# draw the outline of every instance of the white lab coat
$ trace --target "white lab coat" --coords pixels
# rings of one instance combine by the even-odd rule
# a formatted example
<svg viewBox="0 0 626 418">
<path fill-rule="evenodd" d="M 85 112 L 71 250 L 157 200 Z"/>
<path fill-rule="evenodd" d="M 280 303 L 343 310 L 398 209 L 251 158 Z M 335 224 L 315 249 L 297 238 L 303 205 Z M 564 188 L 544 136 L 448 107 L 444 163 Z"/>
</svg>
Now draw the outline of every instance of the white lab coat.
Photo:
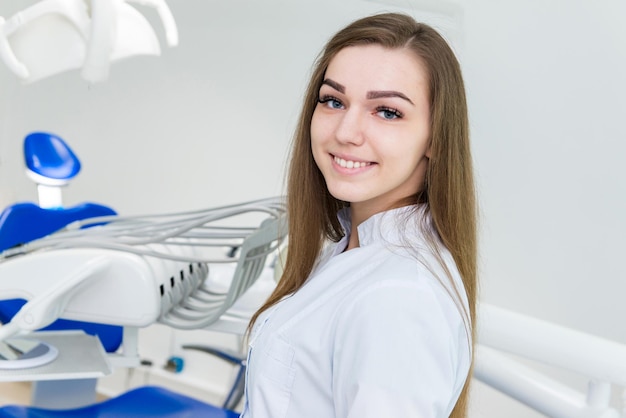
<svg viewBox="0 0 626 418">
<path fill-rule="evenodd" d="M 426 246 L 417 226 L 405 226 L 406 213 L 415 207 L 405 207 L 375 215 L 358 226 L 360 247 L 344 252 L 349 236 L 327 248 L 308 280 L 302 288 L 262 314 L 257 321 L 250 337 L 245 407 L 241 418 L 367 418 L 398 417 L 441 418 L 448 417 L 459 395 L 469 371 L 471 351 L 465 317 L 467 302 L 456 266 L 446 249 L 441 250 L 460 296 L 455 291 L 446 275 Z M 345 231 L 351 231 L 345 210 L 340 217 Z M 407 248 L 407 241 L 418 251 L 423 263 L 416 259 L 416 252 Z"/>
</svg>

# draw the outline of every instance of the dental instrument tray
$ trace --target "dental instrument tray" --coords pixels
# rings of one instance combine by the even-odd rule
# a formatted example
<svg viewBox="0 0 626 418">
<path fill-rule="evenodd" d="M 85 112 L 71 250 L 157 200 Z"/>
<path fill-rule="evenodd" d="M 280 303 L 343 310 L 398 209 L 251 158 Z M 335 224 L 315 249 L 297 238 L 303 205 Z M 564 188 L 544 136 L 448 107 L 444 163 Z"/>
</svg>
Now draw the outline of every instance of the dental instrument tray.
<svg viewBox="0 0 626 418">
<path fill-rule="evenodd" d="M 38 366 L 30 367 L 26 366 L 22 367 L 4 368 L 0 364 L 0 381 L 25 381 L 97 378 L 109 375 L 112 371 L 104 350 L 97 337 L 88 335 L 81 331 L 42 331 L 19 337 L 20 340 L 32 342 L 49 347 L 56 352 L 53 360 Z"/>
</svg>

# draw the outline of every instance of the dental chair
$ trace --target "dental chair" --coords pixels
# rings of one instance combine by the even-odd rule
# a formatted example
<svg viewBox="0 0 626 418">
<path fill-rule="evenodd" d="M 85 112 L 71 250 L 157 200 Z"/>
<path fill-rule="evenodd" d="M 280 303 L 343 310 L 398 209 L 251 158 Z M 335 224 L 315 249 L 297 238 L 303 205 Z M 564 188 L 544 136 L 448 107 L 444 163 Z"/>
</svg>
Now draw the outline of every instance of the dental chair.
<svg viewBox="0 0 626 418">
<path fill-rule="evenodd" d="M 27 175 L 37 184 L 39 203 L 23 202 L 14 204 L 4 209 L 0 216 L 0 252 L 19 246 L 52 233 L 75 221 L 97 217 L 117 215 L 111 207 L 89 202 L 63 208 L 62 202 L 61 189 L 80 173 L 81 165 L 80 161 L 69 145 L 59 136 L 44 132 L 33 132 L 26 136 L 24 142 L 24 157 Z M 46 330 L 81 329 L 89 334 L 99 336 L 106 352 L 114 352 L 119 348 L 122 338 L 122 328 L 104 324 L 89 323 L 61 319 L 45 328 Z M 0 323 L 8 323 L 27 301 L 23 299 L 0 300 Z"/>
<path fill-rule="evenodd" d="M 20 203 L 7 208 L 0 217 L 0 283 L 0 299 L 5 295 L 25 297 L 0 302 L 0 312 L 4 325 L 0 326 L 0 343 L 12 334 L 30 332 L 35 336 L 65 335 L 63 330 L 78 329 L 90 332 L 94 328 L 113 329 L 116 334 L 113 346 L 105 332 L 91 332 L 105 348 L 111 364 L 118 367 L 133 367 L 139 364 L 136 341 L 138 328 L 158 321 L 182 329 L 197 329 L 214 324 L 215 329 L 243 334 L 250 312 L 241 312 L 236 303 L 266 269 L 265 259 L 275 248 L 271 244 L 286 234 L 280 219 L 284 207 L 280 200 L 268 200 L 181 215 L 169 214 L 155 221 L 152 216 L 136 220 L 120 218 L 111 208 L 91 203 L 69 208 L 62 208 L 59 188 L 80 171 L 80 161 L 61 138 L 48 133 L 33 133 L 25 139 L 25 154 L 28 173 L 38 184 L 40 204 Z M 236 379 L 222 406 L 213 406 L 163 388 L 150 386 L 140 387 L 108 401 L 70 409 L 45 408 L 37 401 L 34 406 L 8 406 L 0 409 L 0 417 L 158 416 L 171 417 L 197 416 L 234 418 L 239 415 L 233 411 L 244 393 L 245 356 L 206 345 L 183 345 L 183 349 L 200 351 L 215 356 L 237 368 Z M 116 290 L 131 297 L 126 310 L 120 309 L 127 317 L 115 324 L 116 319 L 106 304 L 98 310 L 98 300 L 108 298 L 98 290 L 86 291 L 83 282 L 99 281 L 107 282 L 101 286 L 116 289 L 108 296 L 123 304 Z M 231 227 L 211 224 L 230 218 L 256 212 L 269 217 L 259 227 Z M 196 249 L 226 246 L 227 256 L 216 256 L 209 250 L 215 259 L 203 260 L 207 255 Z M 207 285 L 207 261 L 236 264 L 232 268 L 220 263 L 212 267 L 211 284 Z M 148 303 L 131 303 L 134 296 L 148 293 L 156 297 Z M 108 227 L 116 237 L 108 241 L 99 234 L 99 229 Z M 88 308 L 72 300 L 77 294 L 91 300 Z M 65 381 L 50 379 L 44 375 L 44 381 L 58 387 Z M 86 249 L 81 248 L 90 237 L 99 242 Z M 254 296 L 253 305 L 258 305 L 264 297 Z M 38 373 L 36 367 L 25 372 L 27 381 L 32 371 Z M 130 235 L 132 243 L 116 236 L 117 232 L 126 239 Z M 138 251 L 137 255 L 127 256 L 126 251 Z M 82 376 L 76 381 L 83 386 L 85 381 Z M 84 310 L 92 310 L 90 315 L 85 316 Z M 4 370 L 0 363 L 0 379 Z M 203 283 L 208 290 L 199 289 Z M 94 322 L 76 320 L 87 318 Z M 123 341 L 121 352 L 117 349 Z M 146 240 L 146 234 L 154 236 Z"/>
<path fill-rule="evenodd" d="M 65 339 L 75 337 L 35 331 L 59 318 L 106 323 L 124 328 L 122 349 L 108 355 L 100 375 L 110 373 L 109 367 L 134 367 L 139 366 L 138 329 L 157 322 L 179 329 L 195 329 L 236 330 L 240 335 L 250 314 L 242 314 L 237 302 L 244 300 L 259 277 L 268 270 L 268 256 L 276 251 L 286 235 L 285 211 L 283 199 L 264 200 L 194 212 L 136 217 L 107 216 L 76 221 L 63 230 L 6 250 L 0 254 L 0 277 L 12 280 L 0 280 L 0 295 L 28 295 L 28 301 L 9 322 L 0 327 L 0 341 L 16 347 L 13 337 L 30 338 L 48 345 L 52 338 Z M 237 417 L 231 410 L 241 399 L 246 359 L 210 347 L 190 345 L 182 348 L 207 352 L 236 365 L 239 369 L 233 389 L 222 407 L 211 406 L 163 388 L 143 387 L 102 403 L 74 408 L 52 408 L 9 406 L 0 409 L 0 417 L 91 416 L 155 416 L 176 416 Z M 34 375 L 45 380 L 44 371 L 59 374 L 55 367 L 69 363 L 60 348 L 57 357 L 21 373 L 17 379 L 26 380 Z M 84 373 L 64 370 L 62 375 L 73 380 Z M 243 226 L 233 219 L 241 216 L 256 226 Z M 7 373 L 11 379 L 14 372 L 0 370 L 0 381 Z M 255 295 L 255 306 L 261 300 Z M 227 225 L 227 221 L 234 222 L 236 226 Z M 109 300 L 115 300 L 115 306 L 110 305 Z"/>
<path fill-rule="evenodd" d="M 185 265 L 195 266 L 194 271 L 207 273 L 201 266 L 181 261 L 148 260 L 148 255 L 128 254 L 106 249 L 107 243 L 99 243 L 101 248 L 82 251 L 71 244 L 41 252 L 36 251 L 22 258 L 15 256 L 0 264 L 0 277 L 30 277 L 32 283 L 20 285 L 35 295 L 19 314 L 30 316 L 36 323 L 49 321 L 56 312 L 56 307 L 64 301 L 65 314 L 82 310 L 81 317 L 91 317 L 103 314 L 95 302 L 99 299 L 106 299 L 114 294 L 129 295 L 144 295 L 147 301 L 129 300 L 131 304 L 120 298 L 118 309 L 113 313 L 105 307 L 105 313 L 111 322 L 131 328 L 157 322 L 188 329 L 203 328 L 226 318 L 226 325 L 218 325 L 216 329 L 229 329 L 228 324 L 238 320 L 240 328 L 245 322 L 232 301 L 238 301 L 252 286 L 263 270 L 267 272 L 265 256 L 274 250 L 270 243 L 286 233 L 281 231 L 282 219 L 265 220 L 259 229 L 246 237 L 237 251 L 237 264 L 229 284 L 221 286 L 219 274 L 210 279 L 212 283 L 190 283 L 194 280 L 206 275 L 185 270 L 185 278 L 171 275 Z M 184 345 L 183 349 L 196 350 L 215 355 L 239 367 L 235 383 L 222 407 L 213 406 L 163 388 L 148 386 L 134 389 L 110 400 L 83 407 L 62 410 L 13 405 L 0 408 L 0 417 L 183 417 L 236 418 L 238 414 L 229 409 L 235 407 L 243 394 L 243 380 L 245 373 L 245 357 L 201 345 Z M 53 279 L 57 284 L 51 292 L 38 290 L 41 285 L 33 272 L 43 269 L 47 271 L 51 265 L 66 266 Z M 128 350 L 127 339 L 138 334 L 125 332 L 123 355 L 132 359 L 139 355 Z M 16 331 L 29 327 L 17 318 L 4 327 L 14 325 Z M 195 248 L 191 246 L 178 254 L 191 255 Z M 11 285 L 0 283 L 0 294 Z M 223 227 L 218 228 L 220 236 L 229 235 Z M 78 295 L 92 302 L 81 305 Z M 7 337 L 0 326 L 0 341 Z M 110 290 L 111 295 L 103 293 L 104 286 Z M 79 272 L 66 280 L 58 279 L 72 276 L 71 272 Z M 130 347 L 137 347 L 136 342 L 130 341 Z M 80 263 L 84 268 L 75 268 Z M 198 240 L 198 234 L 191 234 Z M 29 304 L 34 304 L 29 312 Z"/>
<path fill-rule="evenodd" d="M 27 176 L 37 184 L 38 203 L 28 202 L 16 203 L 4 209 L 0 216 L 0 252 L 13 248 L 17 248 L 29 242 L 49 235 L 75 221 L 104 216 L 113 216 L 117 213 L 108 206 L 90 202 L 83 203 L 68 207 L 63 206 L 61 189 L 71 182 L 81 171 L 81 162 L 69 145 L 59 136 L 45 132 L 33 132 L 25 137 L 23 147 L 24 160 Z M 117 351 L 122 343 L 123 331 L 122 327 L 99 323 L 58 319 L 41 330 L 81 330 L 90 335 L 97 336 L 106 352 L 113 353 Z M 85 398 L 84 402 L 95 398 L 91 395 L 98 381 L 94 378 L 76 383 L 80 385 L 79 390 L 71 381 L 36 381 L 33 385 L 33 404 L 44 403 L 63 385 L 67 391 L 75 393 L 75 400 Z M 25 304 L 25 298 L 11 298 L 0 301 L 0 324 L 9 323 Z"/>
</svg>

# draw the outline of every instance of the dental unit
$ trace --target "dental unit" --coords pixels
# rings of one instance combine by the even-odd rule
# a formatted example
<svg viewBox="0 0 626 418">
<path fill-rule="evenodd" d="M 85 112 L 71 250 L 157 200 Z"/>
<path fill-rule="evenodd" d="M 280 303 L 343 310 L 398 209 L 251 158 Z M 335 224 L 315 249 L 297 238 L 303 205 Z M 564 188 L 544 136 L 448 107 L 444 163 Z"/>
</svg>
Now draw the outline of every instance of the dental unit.
<svg viewBox="0 0 626 418">
<path fill-rule="evenodd" d="M 22 298 L 28 301 L 9 323 L 0 326 L 0 342 L 47 326 L 59 317 L 70 319 L 123 326 L 130 330 L 125 337 L 123 354 L 111 356 L 126 366 L 139 365 L 136 352 L 129 351 L 126 337 L 138 328 L 158 322 L 180 329 L 199 329 L 207 327 L 219 320 L 254 283 L 266 267 L 268 256 L 277 249 L 285 235 L 284 206 L 281 199 L 268 199 L 213 209 L 186 213 L 135 217 L 104 217 L 78 221 L 65 229 L 41 239 L 4 251 L 0 257 L 0 299 Z M 224 223 L 252 217 L 262 218 L 259 226 L 229 226 Z"/>
</svg>

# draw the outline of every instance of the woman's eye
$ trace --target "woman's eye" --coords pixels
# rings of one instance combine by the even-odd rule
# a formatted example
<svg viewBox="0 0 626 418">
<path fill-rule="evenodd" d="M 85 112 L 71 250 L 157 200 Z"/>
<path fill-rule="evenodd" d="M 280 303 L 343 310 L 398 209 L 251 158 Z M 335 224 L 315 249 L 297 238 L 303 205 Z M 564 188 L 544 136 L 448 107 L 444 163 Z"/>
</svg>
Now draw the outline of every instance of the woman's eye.
<svg viewBox="0 0 626 418">
<path fill-rule="evenodd" d="M 325 105 L 330 108 L 335 109 L 341 109 L 343 108 L 343 104 L 336 98 L 331 96 L 325 96 L 318 99 L 318 102 Z"/>
<path fill-rule="evenodd" d="M 395 109 L 383 107 L 377 109 L 377 114 L 378 114 L 383 118 L 389 120 L 398 119 L 403 117 L 402 113 Z"/>
</svg>

